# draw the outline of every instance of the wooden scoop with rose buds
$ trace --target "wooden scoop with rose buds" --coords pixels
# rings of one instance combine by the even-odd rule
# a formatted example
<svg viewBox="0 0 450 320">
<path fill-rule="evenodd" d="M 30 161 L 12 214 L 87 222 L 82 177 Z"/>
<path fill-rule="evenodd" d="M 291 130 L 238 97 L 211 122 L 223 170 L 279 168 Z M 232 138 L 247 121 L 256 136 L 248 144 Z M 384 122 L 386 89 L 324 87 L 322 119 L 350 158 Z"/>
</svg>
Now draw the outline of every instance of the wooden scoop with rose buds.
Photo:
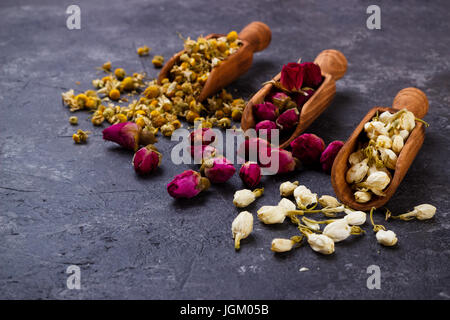
<svg viewBox="0 0 450 320">
<path fill-rule="evenodd" d="M 213 68 L 197 100 L 199 102 L 203 101 L 231 83 L 246 72 L 251 66 L 254 53 L 264 50 L 270 44 L 271 38 L 271 30 L 266 24 L 257 21 L 249 24 L 238 34 L 238 38 L 243 42 L 242 46 L 234 53 L 229 56 L 217 66 Z M 163 67 L 158 77 L 159 85 L 164 78 L 169 78 L 169 73 L 173 66 L 178 62 L 180 57 L 185 52 L 183 50 L 173 56 Z M 206 39 L 223 37 L 223 34 L 211 34 L 205 37 Z"/>
<path fill-rule="evenodd" d="M 336 87 L 335 83 L 338 79 L 342 78 L 346 71 L 347 67 L 347 61 L 344 55 L 338 50 L 329 49 L 321 52 L 313 62 L 320 66 L 324 79 L 320 86 L 306 103 L 301 107 L 299 121 L 295 130 L 289 138 L 280 144 L 280 148 L 286 148 L 290 143 L 293 140 L 308 128 L 311 124 L 330 104 L 336 92 Z M 245 131 L 250 128 L 254 128 L 256 124 L 253 114 L 253 105 L 264 103 L 265 97 L 272 91 L 273 84 L 269 82 L 255 94 L 247 104 L 244 110 L 241 121 L 241 128 Z M 281 72 L 273 78 L 273 81 L 279 81 L 281 76 Z"/>
<path fill-rule="evenodd" d="M 429 105 L 426 95 L 420 90 L 415 88 L 410 87 L 399 91 L 393 102 L 392 108 L 380 107 L 375 107 L 368 112 L 341 149 L 334 161 L 331 174 L 331 180 L 336 195 L 342 203 L 353 209 L 366 211 L 373 207 L 378 208 L 384 205 L 394 194 L 407 172 L 423 143 L 425 134 L 425 124 L 416 120 L 416 125 L 411 132 L 398 156 L 393 176 L 388 187 L 384 190 L 385 196 L 374 196 L 369 202 L 363 203 L 356 202 L 354 196 L 354 191 L 346 181 L 346 173 L 348 169 L 348 159 L 351 153 L 355 152 L 361 135 L 364 134 L 364 125 L 372 119 L 378 111 L 380 114 L 385 111 L 393 113 L 405 108 L 413 113 L 417 119 L 421 119 L 427 114 Z"/>
</svg>

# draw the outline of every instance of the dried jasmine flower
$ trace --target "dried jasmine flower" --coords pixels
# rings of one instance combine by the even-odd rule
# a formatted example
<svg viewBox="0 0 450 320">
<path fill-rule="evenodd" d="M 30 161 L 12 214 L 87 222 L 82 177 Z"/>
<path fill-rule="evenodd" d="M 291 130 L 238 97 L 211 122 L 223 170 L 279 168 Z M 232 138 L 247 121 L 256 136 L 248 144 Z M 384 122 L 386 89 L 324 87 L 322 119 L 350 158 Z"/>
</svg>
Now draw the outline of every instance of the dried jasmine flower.
<svg viewBox="0 0 450 320">
<path fill-rule="evenodd" d="M 296 244 L 301 242 L 303 238 L 302 236 L 294 236 L 289 239 L 277 238 L 273 239 L 271 243 L 271 249 L 272 251 L 280 253 L 285 252 L 292 250 L 295 245 Z"/>
<path fill-rule="evenodd" d="M 378 242 L 379 243 L 385 246 L 393 246 L 398 243 L 398 239 L 396 235 L 393 231 L 389 230 L 379 230 L 376 234 L 376 238 Z"/>
<path fill-rule="evenodd" d="M 290 200 L 286 198 L 282 198 L 279 202 L 278 205 L 284 208 L 289 211 L 293 211 L 296 210 L 296 205 Z"/>
<path fill-rule="evenodd" d="M 261 189 L 256 189 L 252 191 L 247 189 L 239 190 L 235 192 L 234 196 L 233 203 L 236 207 L 241 208 L 246 207 L 255 201 L 258 197 L 262 196 L 264 192 L 264 188 L 259 188 Z"/>
<path fill-rule="evenodd" d="M 286 208 L 279 206 L 263 206 L 257 211 L 258 217 L 263 223 L 268 224 L 272 224 L 283 223 L 286 217 L 287 213 L 287 212 Z"/>
<path fill-rule="evenodd" d="M 311 192 L 308 188 L 303 185 L 299 185 L 294 191 L 293 194 L 299 209 L 307 209 L 307 207 L 316 204 L 318 200 L 317 198 L 317 194 Z"/>
<path fill-rule="evenodd" d="M 349 225 L 359 226 L 365 223 L 366 219 L 367 216 L 365 212 L 361 211 L 354 211 L 349 209 L 345 209 L 346 216 L 344 218 Z"/>
<path fill-rule="evenodd" d="M 238 250 L 240 249 L 240 241 L 243 239 L 247 238 L 249 236 L 253 229 L 253 216 L 250 212 L 246 211 L 243 211 L 236 217 L 232 223 L 232 231 L 233 237 L 235 241 L 235 249 Z"/>
<path fill-rule="evenodd" d="M 386 148 L 388 149 L 392 147 L 392 140 L 387 136 L 383 135 L 379 135 L 376 140 L 376 147 L 379 148 Z"/>
<path fill-rule="evenodd" d="M 299 182 L 297 181 L 292 182 L 288 181 L 283 183 L 280 185 L 280 195 L 284 197 L 286 197 L 291 196 L 299 184 Z"/>
<path fill-rule="evenodd" d="M 359 149 L 359 150 L 351 154 L 350 155 L 348 160 L 350 165 L 352 166 L 361 162 L 365 159 L 365 157 L 364 153 L 362 149 Z"/>
<path fill-rule="evenodd" d="M 351 228 L 347 223 L 345 219 L 340 219 L 335 221 L 328 224 L 324 229 L 322 233 L 322 234 L 327 236 L 333 240 L 335 242 L 339 242 L 344 240 L 348 238 L 351 234 Z"/>
<path fill-rule="evenodd" d="M 335 251 L 335 247 L 334 242 L 332 239 L 327 236 L 323 234 L 317 234 L 313 232 L 306 227 L 301 225 L 299 225 L 299 229 L 302 234 L 307 237 L 307 240 L 312 249 L 317 252 L 324 254 L 331 254 Z"/>
<path fill-rule="evenodd" d="M 385 172 L 381 171 L 378 171 L 371 174 L 367 177 L 366 181 L 363 182 L 358 184 L 358 186 L 364 187 L 369 189 L 374 193 L 378 195 L 384 193 L 382 192 L 390 182 L 390 178 L 389 177 Z"/>
<path fill-rule="evenodd" d="M 167 185 L 167 190 L 170 196 L 174 198 L 191 198 L 199 194 L 200 192 L 209 188 L 210 184 L 209 180 L 205 177 L 201 177 L 200 173 L 192 170 L 187 170 L 182 173 L 174 177 L 172 181 Z"/>
<path fill-rule="evenodd" d="M 394 151 L 384 148 L 380 148 L 379 150 L 381 155 L 381 159 L 386 167 L 394 170 L 396 165 L 397 160 L 397 156 Z"/>
<path fill-rule="evenodd" d="M 318 200 L 319 203 L 322 207 L 327 208 L 335 208 L 341 206 L 341 203 L 334 197 L 327 195 L 322 195 Z"/>
<path fill-rule="evenodd" d="M 392 150 L 397 154 L 399 154 L 402 149 L 404 145 L 404 138 L 400 135 L 394 135 L 392 139 Z"/>
<path fill-rule="evenodd" d="M 143 175 L 148 174 L 154 171 L 161 163 L 162 155 L 158 152 L 157 148 L 152 145 L 148 145 L 140 149 L 135 153 L 132 160 L 132 164 L 135 170 L 138 174 Z"/>
<path fill-rule="evenodd" d="M 354 164 L 347 172 L 346 175 L 346 179 L 347 183 L 358 183 L 362 181 L 366 175 L 369 169 L 368 164 L 367 166 L 368 160 L 369 159 L 364 159 L 362 162 Z"/>
<path fill-rule="evenodd" d="M 239 172 L 239 175 L 244 184 L 251 188 L 253 188 L 257 186 L 260 182 L 261 178 L 261 169 L 259 165 L 255 162 L 250 162 L 250 161 L 243 164 Z"/>
<path fill-rule="evenodd" d="M 406 213 L 396 216 L 389 215 L 390 218 L 405 220 L 406 221 L 411 220 L 415 218 L 419 220 L 427 220 L 433 218 L 436 212 L 436 207 L 432 205 L 428 204 L 420 204 L 422 205 L 415 206 L 413 210 L 407 213 Z"/>
<path fill-rule="evenodd" d="M 371 200 L 372 196 L 372 195 L 370 192 L 366 191 L 356 191 L 354 194 L 355 200 L 356 202 L 361 203 L 365 203 Z"/>
</svg>

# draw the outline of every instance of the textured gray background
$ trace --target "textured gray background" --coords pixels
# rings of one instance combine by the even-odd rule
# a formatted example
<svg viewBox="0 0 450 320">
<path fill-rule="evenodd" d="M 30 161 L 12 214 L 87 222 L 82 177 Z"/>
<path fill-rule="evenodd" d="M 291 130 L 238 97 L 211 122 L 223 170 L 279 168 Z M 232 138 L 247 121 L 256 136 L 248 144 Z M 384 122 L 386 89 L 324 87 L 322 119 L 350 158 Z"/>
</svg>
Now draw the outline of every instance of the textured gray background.
<svg viewBox="0 0 450 320">
<path fill-rule="evenodd" d="M 448 166 L 449 51 L 448 1 L 376 1 L 382 7 L 382 30 L 372 31 L 366 28 L 366 9 L 370 1 L 23 1 L 0 1 L 0 298 L 88 299 L 95 298 L 127 298 L 180 299 L 185 298 L 308 299 L 379 298 L 450 299 L 449 277 Z M 349 60 L 347 75 L 337 83 L 337 94 L 332 104 L 308 131 L 322 136 L 327 143 L 336 139 L 345 140 L 369 109 L 376 105 L 389 106 L 396 93 L 404 87 L 415 86 L 425 91 L 430 101 L 430 111 L 425 120 L 432 124 L 427 130 L 425 143 L 404 181 L 388 205 L 393 212 L 404 212 L 421 203 L 432 203 L 438 207 L 437 216 L 431 221 L 393 222 L 388 225 L 399 235 L 399 246 L 390 249 L 378 246 L 369 227 L 365 236 L 338 244 L 334 256 L 322 256 L 305 247 L 284 255 L 275 255 L 269 250 L 272 237 L 285 237 L 297 233 L 293 225 L 266 226 L 256 221 L 252 236 L 243 242 L 241 252 L 234 252 L 230 226 L 237 212 L 231 203 L 234 190 L 243 187 L 237 175 L 224 185 L 215 186 L 192 201 L 175 201 L 165 192 L 165 184 L 176 174 L 195 165 L 173 166 L 169 156 L 173 143 L 162 137 L 157 145 L 164 155 L 163 164 L 156 174 L 147 178 L 138 178 L 129 164 L 133 155 L 101 140 L 101 128 L 92 128 L 87 113 L 79 113 L 80 128 L 93 130 L 87 145 L 74 145 L 71 138 L 74 128 L 68 124 L 69 110 L 61 105 L 61 92 L 69 89 L 84 90 L 90 88 L 90 80 L 97 76 L 95 68 L 108 60 L 130 72 L 146 70 L 151 77 L 158 75 L 149 58 L 138 58 L 135 47 L 146 44 L 167 58 L 183 46 L 176 33 L 191 36 L 240 29 L 252 20 L 262 20 L 272 28 L 273 39 L 269 48 L 255 56 L 252 69 L 232 86 L 246 99 L 278 71 L 283 63 L 297 60 L 310 61 L 323 49 L 334 48 L 341 50 Z M 254 214 L 259 206 L 278 202 L 278 183 L 289 179 L 300 181 L 319 194 L 333 194 L 329 176 L 316 170 L 305 170 L 289 175 L 263 179 L 266 195 L 249 208 Z M 79 4 L 82 12 L 82 30 L 72 32 L 64 26 L 68 4 Z M 82 290 L 66 290 L 66 268 L 73 264 L 80 265 L 82 274 Z M 380 265 L 382 273 L 381 290 L 368 290 L 366 268 L 372 264 Z M 309 272 L 299 272 L 300 267 L 309 267 Z M 383 222 L 380 212 L 375 220 Z"/>
</svg>

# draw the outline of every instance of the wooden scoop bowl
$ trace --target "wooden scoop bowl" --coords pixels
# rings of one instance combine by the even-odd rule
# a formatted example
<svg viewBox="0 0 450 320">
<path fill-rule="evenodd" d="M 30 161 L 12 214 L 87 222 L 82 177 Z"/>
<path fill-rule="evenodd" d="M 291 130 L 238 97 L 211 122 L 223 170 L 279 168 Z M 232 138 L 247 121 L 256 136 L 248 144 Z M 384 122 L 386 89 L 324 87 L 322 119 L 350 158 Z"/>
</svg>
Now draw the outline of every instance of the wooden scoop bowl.
<svg viewBox="0 0 450 320">
<path fill-rule="evenodd" d="M 422 119 L 427 113 L 429 105 L 426 95 L 421 90 L 410 87 L 399 91 L 393 102 L 392 108 L 380 107 L 375 107 L 368 112 L 341 149 L 334 161 L 331 174 L 331 181 L 336 195 L 340 201 L 351 208 L 364 211 L 370 210 L 373 207 L 378 208 L 384 205 L 391 198 L 402 181 L 423 143 L 425 134 L 425 127 L 423 123 L 416 121 L 416 125 L 407 139 L 403 148 L 398 156 L 395 169 L 390 183 L 387 188 L 383 191 L 387 196 L 381 197 L 373 195 L 372 200 L 366 203 L 359 203 L 355 201 L 353 191 L 350 186 L 346 181 L 346 173 L 349 167 L 348 160 L 350 154 L 356 151 L 358 141 L 361 135 L 365 135 L 364 128 L 364 124 L 368 122 L 375 116 L 378 110 L 380 114 L 386 110 L 394 113 L 401 109 L 405 108 L 414 113 L 417 118 Z"/>
<path fill-rule="evenodd" d="M 329 106 L 335 94 L 336 90 L 335 82 L 345 74 L 347 67 L 347 61 L 345 57 L 340 51 L 331 49 L 322 51 L 316 58 L 314 62 L 320 66 L 324 79 L 321 85 L 307 102 L 301 107 L 299 121 L 295 130 L 289 138 L 280 144 L 280 148 L 286 148 L 290 143 L 294 139 L 307 129 L 312 122 Z M 243 112 L 241 123 L 242 130 L 245 131 L 250 128 L 254 128 L 256 124 L 253 114 L 253 106 L 264 102 L 265 98 L 272 90 L 274 84 L 268 83 L 255 94 L 247 104 Z M 281 72 L 272 79 L 279 82 Z"/>
<path fill-rule="evenodd" d="M 213 68 L 197 100 L 201 102 L 214 94 L 231 83 L 246 72 L 251 66 L 254 53 L 264 50 L 270 44 L 271 38 L 271 30 L 266 24 L 258 21 L 249 24 L 240 31 L 238 37 L 243 43 L 239 49 L 220 63 L 219 65 Z M 170 71 L 174 65 L 178 62 L 180 57 L 185 51 L 183 50 L 174 55 L 163 67 L 158 77 L 159 85 L 164 78 L 169 78 Z M 206 39 L 223 37 L 223 34 L 211 34 L 205 37 Z"/>
</svg>

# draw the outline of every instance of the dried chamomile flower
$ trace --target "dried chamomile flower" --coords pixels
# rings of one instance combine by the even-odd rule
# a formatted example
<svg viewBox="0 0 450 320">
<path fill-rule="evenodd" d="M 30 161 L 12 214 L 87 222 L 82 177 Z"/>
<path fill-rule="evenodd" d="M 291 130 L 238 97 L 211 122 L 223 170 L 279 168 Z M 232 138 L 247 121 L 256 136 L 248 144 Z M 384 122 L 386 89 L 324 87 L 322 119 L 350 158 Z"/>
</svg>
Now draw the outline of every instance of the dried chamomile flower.
<svg viewBox="0 0 450 320">
<path fill-rule="evenodd" d="M 287 212 L 286 208 L 279 206 L 263 206 L 257 211 L 258 217 L 263 223 L 268 224 L 272 224 L 283 223 L 286 217 L 287 213 Z"/>
<path fill-rule="evenodd" d="M 78 123 L 78 117 L 74 116 L 71 116 L 69 119 L 69 123 L 72 125 L 77 125 Z"/>
<path fill-rule="evenodd" d="M 283 198 L 279 201 L 278 206 L 284 207 L 284 208 L 289 211 L 293 211 L 296 210 L 296 205 L 290 200 L 286 198 Z"/>
<path fill-rule="evenodd" d="M 112 89 L 109 93 L 109 98 L 112 100 L 116 101 L 120 99 L 120 91 L 117 89 Z"/>
<path fill-rule="evenodd" d="M 396 216 L 394 216 L 390 215 L 391 218 L 405 220 L 405 221 L 410 220 L 416 218 L 419 220 L 427 220 L 433 218 L 436 212 L 436 207 L 432 205 L 428 204 L 420 204 L 422 205 L 415 206 L 413 210 L 407 213 Z"/>
<path fill-rule="evenodd" d="M 311 192 L 308 188 L 303 185 L 300 185 L 294 190 L 293 194 L 299 209 L 305 209 L 309 206 L 313 205 L 317 203 L 317 194 Z"/>
<path fill-rule="evenodd" d="M 277 238 L 273 239 L 271 243 L 271 249 L 272 251 L 280 253 L 289 251 L 293 249 L 294 245 L 300 242 L 304 238 L 301 236 L 294 236 L 289 239 Z"/>
<path fill-rule="evenodd" d="M 354 164 L 347 172 L 346 175 L 346 181 L 349 183 L 357 183 L 362 181 L 366 175 L 369 169 L 368 165 L 368 159 L 364 159 L 362 162 Z"/>
<path fill-rule="evenodd" d="M 144 45 L 143 47 L 139 47 L 137 50 L 137 54 L 140 56 L 147 56 L 149 54 L 150 50 L 150 48 L 148 46 Z"/>
<path fill-rule="evenodd" d="M 175 127 L 171 124 L 165 124 L 161 126 L 161 132 L 164 136 L 168 137 L 172 136 L 173 132 L 175 131 Z"/>
<path fill-rule="evenodd" d="M 356 191 L 354 194 L 355 200 L 356 202 L 361 203 L 365 203 L 371 200 L 372 196 L 373 195 L 369 192 L 365 191 Z"/>
<path fill-rule="evenodd" d="M 152 60 L 152 64 L 157 68 L 159 68 L 163 66 L 164 60 L 163 56 L 159 55 L 155 55 Z"/>
<path fill-rule="evenodd" d="M 232 223 L 232 231 L 233 237 L 235 241 L 235 249 L 238 250 L 240 249 L 240 241 L 243 239 L 247 238 L 249 236 L 253 229 L 253 216 L 250 212 L 246 211 L 243 211 L 236 217 Z"/>
<path fill-rule="evenodd" d="M 118 80 L 120 80 L 124 79 L 124 78 L 126 74 L 125 70 L 122 68 L 118 68 L 114 70 L 114 74 Z"/>
<path fill-rule="evenodd" d="M 254 202 L 258 197 L 262 196 L 264 192 L 263 188 L 259 189 L 256 189 L 252 191 L 247 189 L 240 190 L 236 191 L 234 195 L 233 204 L 237 207 L 242 208 L 247 206 Z"/>
<path fill-rule="evenodd" d="M 108 61 L 106 62 L 102 65 L 101 69 L 107 72 L 109 72 L 111 69 L 111 63 L 112 62 Z"/>
<path fill-rule="evenodd" d="M 84 143 L 87 141 L 88 137 L 89 131 L 84 131 L 80 129 L 76 131 L 78 132 L 74 134 L 73 134 L 72 138 L 76 144 Z"/>
<path fill-rule="evenodd" d="M 325 208 L 335 208 L 341 205 L 341 203 L 335 198 L 331 196 L 327 195 L 323 195 L 318 200 L 320 205 Z"/>
<path fill-rule="evenodd" d="M 284 197 L 286 197 L 291 196 L 296 188 L 297 188 L 299 184 L 300 183 L 297 181 L 292 182 L 288 181 L 283 183 L 280 186 L 280 195 Z"/>
</svg>

